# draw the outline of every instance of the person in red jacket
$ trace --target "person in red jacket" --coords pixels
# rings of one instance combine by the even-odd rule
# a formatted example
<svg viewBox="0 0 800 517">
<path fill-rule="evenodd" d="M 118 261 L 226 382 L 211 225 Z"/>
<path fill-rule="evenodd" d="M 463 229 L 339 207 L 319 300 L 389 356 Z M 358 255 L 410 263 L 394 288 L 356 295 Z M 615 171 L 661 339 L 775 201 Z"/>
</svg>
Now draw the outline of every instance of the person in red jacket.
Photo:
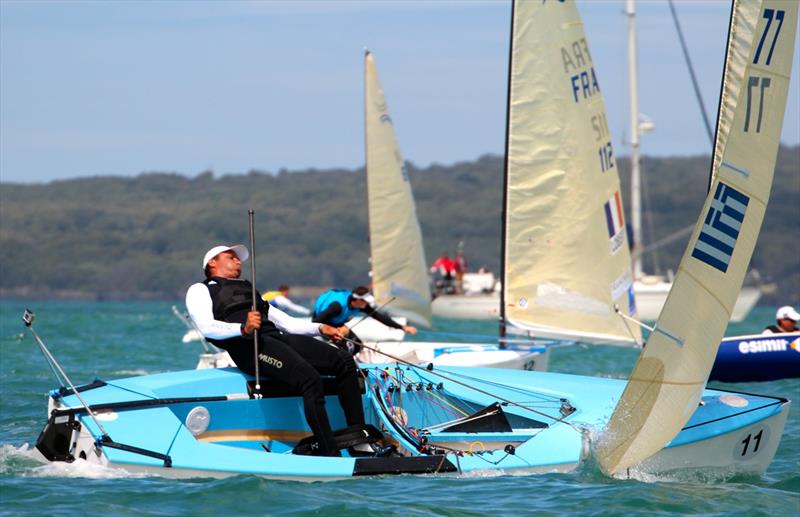
<svg viewBox="0 0 800 517">
<path fill-rule="evenodd" d="M 448 293 L 454 293 L 454 280 L 456 272 L 456 263 L 444 252 L 432 265 L 430 268 L 431 273 L 438 277 L 437 282 L 436 280 L 437 291 Z"/>
</svg>

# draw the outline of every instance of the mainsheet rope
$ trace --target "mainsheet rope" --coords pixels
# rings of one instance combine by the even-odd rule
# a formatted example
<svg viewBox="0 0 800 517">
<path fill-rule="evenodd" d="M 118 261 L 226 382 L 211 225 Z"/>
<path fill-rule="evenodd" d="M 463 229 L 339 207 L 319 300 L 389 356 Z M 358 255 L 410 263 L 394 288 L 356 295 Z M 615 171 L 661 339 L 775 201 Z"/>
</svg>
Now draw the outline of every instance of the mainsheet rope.
<svg viewBox="0 0 800 517">
<path fill-rule="evenodd" d="M 564 420 L 571 413 L 557 417 L 511 400 L 456 379 L 452 376 L 460 376 L 459 374 L 448 372 L 451 375 L 446 375 L 433 369 L 429 370 L 425 367 L 420 366 L 360 342 L 357 342 L 348 338 L 342 338 L 343 341 L 362 347 L 387 357 L 398 363 L 404 364 L 418 370 L 423 371 L 488 396 L 505 403 L 536 414 L 551 420 L 555 423 L 563 422 L 565 424 L 580 432 L 580 429 L 571 423 Z M 500 384 L 474 378 L 472 379 L 489 384 Z"/>
</svg>

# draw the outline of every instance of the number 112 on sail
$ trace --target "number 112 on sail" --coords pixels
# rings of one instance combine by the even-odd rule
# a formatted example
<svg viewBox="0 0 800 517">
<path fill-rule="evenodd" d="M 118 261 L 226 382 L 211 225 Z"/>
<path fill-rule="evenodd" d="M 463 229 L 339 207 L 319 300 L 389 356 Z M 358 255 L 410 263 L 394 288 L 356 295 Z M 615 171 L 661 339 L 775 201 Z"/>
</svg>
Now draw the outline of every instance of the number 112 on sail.
<svg viewBox="0 0 800 517">
<path fill-rule="evenodd" d="M 606 144 L 601 146 L 598 150 L 598 155 L 600 160 L 601 172 L 606 172 L 614 167 L 613 150 L 611 142 L 607 142 Z"/>
</svg>

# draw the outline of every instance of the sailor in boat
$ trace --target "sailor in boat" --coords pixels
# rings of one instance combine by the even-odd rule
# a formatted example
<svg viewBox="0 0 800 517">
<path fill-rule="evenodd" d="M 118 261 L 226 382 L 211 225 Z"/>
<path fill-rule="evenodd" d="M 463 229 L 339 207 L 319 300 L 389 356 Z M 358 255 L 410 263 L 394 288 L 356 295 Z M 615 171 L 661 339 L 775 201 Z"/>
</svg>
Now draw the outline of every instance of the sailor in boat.
<svg viewBox="0 0 800 517">
<path fill-rule="evenodd" d="M 238 368 L 251 376 L 256 371 L 253 332 L 258 329 L 258 346 L 259 374 L 286 384 L 298 390 L 303 396 L 305 418 L 319 445 L 318 455 L 340 456 L 326 411 L 323 385 L 320 374 L 335 376 L 338 395 L 348 426 L 364 426 L 364 416 L 355 361 L 348 353 L 312 337 L 322 335 L 332 339 L 339 339 L 347 330 L 294 318 L 264 302 L 257 292 L 257 311 L 252 311 L 252 286 L 249 281 L 240 279 L 241 263 L 249 257 L 248 249 L 242 245 L 217 246 L 209 250 L 203 258 L 203 268 L 206 279 L 191 286 L 186 294 L 186 306 L 190 316 L 203 335 L 214 345 L 227 351 Z"/>
<path fill-rule="evenodd" d="M 273 307 L 277 307 L 281 310 L 307 316 L 311 315 L 311 310 L 294 302 L 288 298 L 290 287 L 284 284 L 279 286 L 277 290 L 267 292 L 262 295 L 262 299 Z"/>
<path fill-rule="evenodd" d="M 800 319 L 800 314 L 791 306 L 783 306 L 776 311 L 776 324 L 767 326 L 761 334 L 771 334 L 795 332 L 800 331 L 798 328 L 797 323 Z"/>
<path fill-rule="evenodd" d="M 437 294 L 454 294 L 456 287 L 454 283 L 457 271 L 456 262 L 445 252 L 430 266 L 430 271 L 436 279 L 435 283 Z"/>
<path fill-rule="evenodd" d="M 389 327 L 403 330 L 407 334 L 415 334 L 417 330 L 413 325 L 402 325 L 396 322 L 389 316 L 375 309 L 375 300 L 366 286 L 359 286 L 352 290 L 333 289 L 323 292 L 316 300 L 312 317 L 312 322 L 325 324 L 335 327 L 340 327 L 354 317 L 362 313 Z M 345 341 L 348 352 L 354 355 L 361 350 L 358 344 L 362 342 L 354 332 L 348 330 Z"/>
<path fill-rule="evenodd" d="M 458 294 L 463 294 L 463 278 L 468 269 L 468 265 L 466 257 L 463 251 L 463 243 L 460 243 L 456 258 L 454 259 L 456 280 L 455 281 L 455 289 Z"/>
</svg>

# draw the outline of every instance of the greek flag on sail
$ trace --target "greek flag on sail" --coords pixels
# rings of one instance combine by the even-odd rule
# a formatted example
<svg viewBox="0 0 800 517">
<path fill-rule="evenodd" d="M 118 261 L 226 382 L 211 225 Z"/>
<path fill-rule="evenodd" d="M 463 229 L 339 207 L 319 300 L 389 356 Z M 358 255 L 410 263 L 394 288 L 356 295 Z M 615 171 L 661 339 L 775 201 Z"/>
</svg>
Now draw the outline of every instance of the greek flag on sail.
<svg viewBox="0 0 800 517">
<path fill-rule="evenodd" d="M 717 186 L 712 202 L 692 253 L 693 257 L 721 271 L 726 272 L 734 249 L 749 200 L 748 196 L 721 182 Z"/>
</svg>

